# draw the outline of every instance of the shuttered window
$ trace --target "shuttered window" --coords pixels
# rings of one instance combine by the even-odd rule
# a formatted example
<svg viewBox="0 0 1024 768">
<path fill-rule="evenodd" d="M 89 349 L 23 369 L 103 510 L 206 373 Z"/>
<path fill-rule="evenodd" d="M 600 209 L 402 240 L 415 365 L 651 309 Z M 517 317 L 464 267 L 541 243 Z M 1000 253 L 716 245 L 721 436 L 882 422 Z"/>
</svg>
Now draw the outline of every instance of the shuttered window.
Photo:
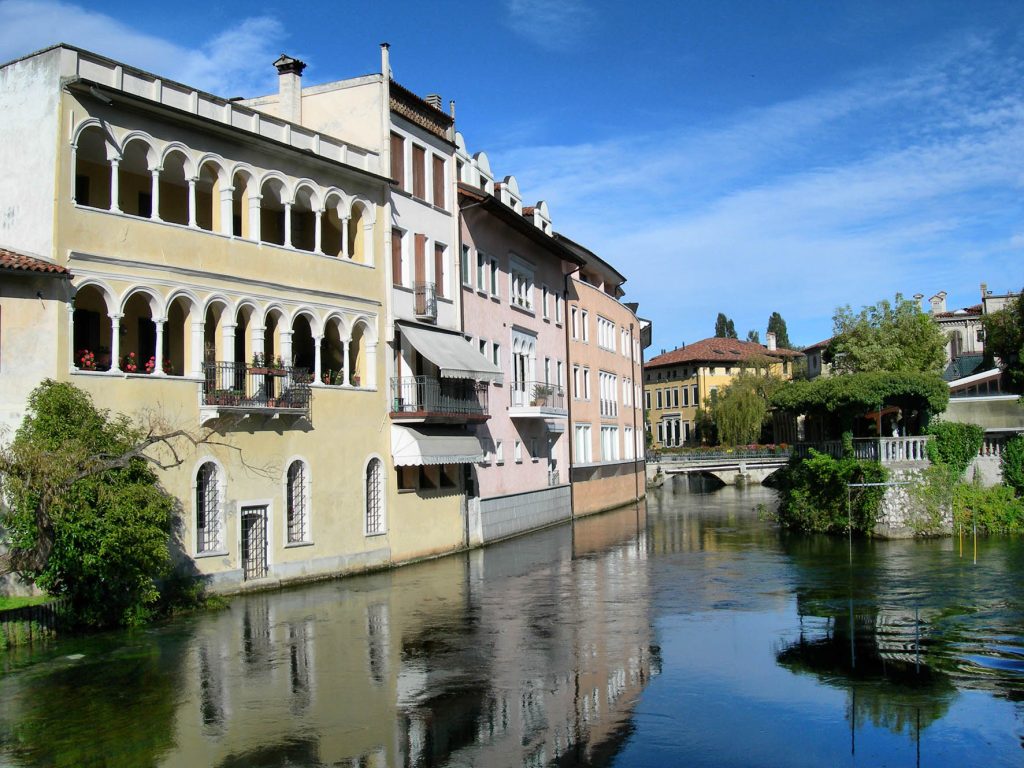
<svg viewBox="0 0 1024 768">
<path fill-rule="evenodd" d="M 445 249 L 443 245 L 435 243 L 434 250 L 434 274 L 436 295 L 444 298 L 445 294 L 444 282 L 445 284 L 444 267 L 444 261 Z"/>
<path fill-rule="evenodd" d="M 438 207 L 445 208 L 445 162 L 443 158 L 438 156 L 433 156 L 433 175 L 432 179 L 433 183 L 433 204 Z"/>
<path fill-rule="evenodd" d="M 425 261 L 426 255 L 425 248 L 427 236 L 420 234 L 415 234 L 414 283 L 422 283 L 426 281 L 425 273 L 426 269 Z"/>
<path fill-rule="evenodd" d="M 392 133 L 391 136 L 391 174 L 392 178 L 400 188 L 405 189 L 404 147 L 404 140 L 402 136 Z"/>
<path fill-rule="evenodd" d="M 391 240 L 392 260 L 393 285 L 402 285 L 402 231 L 393 227 Z"/>
<path fill-rule="evenodd" d="M 426 199 L 425 186 L 425 148 L 413 144 L 412 153 L 412 167 L 413 185 L 412 194 L 419 199 Z"/>
</svg>

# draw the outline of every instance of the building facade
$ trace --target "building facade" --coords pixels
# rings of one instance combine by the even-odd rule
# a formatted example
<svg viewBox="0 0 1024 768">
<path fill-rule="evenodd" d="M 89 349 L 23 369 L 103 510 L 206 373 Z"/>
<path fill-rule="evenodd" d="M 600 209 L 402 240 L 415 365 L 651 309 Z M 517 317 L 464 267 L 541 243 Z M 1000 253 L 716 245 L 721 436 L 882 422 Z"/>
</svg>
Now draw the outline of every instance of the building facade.
<svg viewBox="0 0 1024 768">
<path fill-rule="evenodd" d="M 695 443 L 698 439 L 696 427 L 699 410 L 710 408 L 720 389 L 728 386 L 741 371 L 751 368 L 761 368 L 787 379 L 792 377 L 794 361 L 803 355 L 798 351 L 776 348 L 774 335 L 768 333 L 767 345 L 727 338 L 710 338 L 663 353 L 649 360 L 644 367 L 644 404 L 652 432 L 652 445 L 657 450 Z"/>
</svg>

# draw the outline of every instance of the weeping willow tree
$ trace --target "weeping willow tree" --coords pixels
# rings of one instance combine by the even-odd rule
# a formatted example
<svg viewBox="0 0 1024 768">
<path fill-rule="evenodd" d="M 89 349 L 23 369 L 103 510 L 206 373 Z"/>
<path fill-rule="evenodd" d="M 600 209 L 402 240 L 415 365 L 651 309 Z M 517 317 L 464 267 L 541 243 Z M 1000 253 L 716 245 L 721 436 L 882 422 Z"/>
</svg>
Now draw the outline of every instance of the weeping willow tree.
<svg viewBox="0 0 1024 768">
<path fill-rule="evenodd" d="M 712 414 L 718 433 L 719 441 L 726 445 L 744 445 L 758 442 L 769 413 L 769 399 L 782 382 L 780 378 L 770 373 L 766 367 L 757 366 L 742 371 L 728 386 L 720 390 L 712 406 Z"/>
</svg>

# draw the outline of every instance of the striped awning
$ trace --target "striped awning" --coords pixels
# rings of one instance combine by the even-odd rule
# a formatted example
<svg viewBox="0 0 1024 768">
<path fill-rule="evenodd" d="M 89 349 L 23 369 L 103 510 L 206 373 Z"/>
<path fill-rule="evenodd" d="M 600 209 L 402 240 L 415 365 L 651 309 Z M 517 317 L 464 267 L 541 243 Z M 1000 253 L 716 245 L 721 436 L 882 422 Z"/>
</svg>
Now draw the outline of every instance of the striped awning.
<svg viewBox="0 0 1024 768">
<path fill-rule="evenodd" d="M 392 425 L 392 452 L 395 466 L 413 466 L 447 464 L 476 463 L 483 460 L 484 452 L 478 437 L 466 433 L 398 425 Z"/>
<path fill-rule="evenodd" d="M 476 349 L 460 334 L 422 326 L 403 323 L 398 323 L 398 328 L 403 337 L 416 349 L 418 353 L 438 367 L 442 378 L 456 378 L 501 383 L 503 379 L 502 371 Z"/>
</svg>

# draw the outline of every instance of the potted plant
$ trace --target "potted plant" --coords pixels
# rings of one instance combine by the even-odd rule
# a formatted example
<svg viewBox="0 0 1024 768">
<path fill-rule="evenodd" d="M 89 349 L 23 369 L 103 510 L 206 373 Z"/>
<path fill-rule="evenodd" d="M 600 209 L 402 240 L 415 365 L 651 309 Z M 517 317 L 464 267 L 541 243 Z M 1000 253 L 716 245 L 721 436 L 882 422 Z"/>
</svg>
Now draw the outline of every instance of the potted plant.
<svg viewBox="0 0 1024 768">
<path fill-rule="evenodd" d="M 134 373 L 138 372 L 138 364 L 136 354 L 137 353 L 131 352 L 120 360 L 120 368 L 123 372 L 130 373 Z"/>
<path fill-rule="evenodd" d="M 82 349 L 76 354 L 77 366 L 80 370 L 94 371 L 97 370 L 97 364 L 95 356 L 93 352 L 87 349 Z"/>
<path fill-rule="evenodd" d="M 354 387 L 360 387 L 361 380 L 359 375 L 353 375 L 351 378 L 351 385 Z"/>
<path fill-rule="evenodd" d="M 555 391 L 551 385 L 543 384 L 537 384 L 534 388 L 532 396 L 532 405 L 541 406 L 547 405 L 549 399 Z"/>
</svg>

